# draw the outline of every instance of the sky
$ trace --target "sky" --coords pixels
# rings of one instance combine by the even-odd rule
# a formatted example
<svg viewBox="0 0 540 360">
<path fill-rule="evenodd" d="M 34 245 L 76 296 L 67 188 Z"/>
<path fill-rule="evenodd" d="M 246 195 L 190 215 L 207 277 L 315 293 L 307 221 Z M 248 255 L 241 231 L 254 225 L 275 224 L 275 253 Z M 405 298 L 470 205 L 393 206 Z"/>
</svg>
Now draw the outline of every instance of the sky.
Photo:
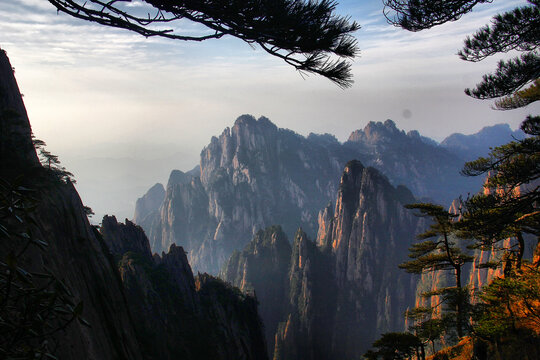
<svg viewBox="0 0 540 360">
<path fill-rule="evenodd" d="M 312 75 L 304 77 L 282 61 L 233 37 L 196 43 L 144 37 L 127 31 L 96 25 L 61 14 L 46 0 L 0 0 L 0 47 L 6 51 L 13 65 L 34 132 L 75 176 L 83 202 L 94 209 L 97 221 L 106 213 L 131 218 L 137 198 L 156 182 L 165 182 L 172 169 L 188 170 L 198 164 L 200 152 L 213 136 L 218 135 L 241 114 L 264 115 L 277 125 L 306 135 L 312 132 L 333 134 L 344 142 L 352 131 L 362 128 L 370 121 L 394 120 L 398 127 L 406 131 L 416 129 L 422 134 L 439 141 L 454 132 L 473 133 L 486 126 L 507 122 L 515 129 L 528 113 L 538 111 L 538 106 L 507 112 L 491 110 L 491 102 L 472 99 L 463 94 L 463 89 L 479 83 L 482 74 L 492 71 L 502 56 L 497 56 L 478 63 L 461 61 L 455 53 L 462 47 L 463 39 L 490 21 L 494 14 L 527 3 L 520 0 L 496 0 L 491 4 L 479 6 L 460 20 L 418 33 L 410 33 L 387 24 L 382 13 L 381 0 L 341 0 L 336 12 L 349 16 L 363 27 L 355 34 L 362 53 L 353 62 L 354 85 L 345 91 L 324 78 Z M 204 31 L 196 24 L 181 22 L 176 28 L 188 34 Z"/>
</svg>

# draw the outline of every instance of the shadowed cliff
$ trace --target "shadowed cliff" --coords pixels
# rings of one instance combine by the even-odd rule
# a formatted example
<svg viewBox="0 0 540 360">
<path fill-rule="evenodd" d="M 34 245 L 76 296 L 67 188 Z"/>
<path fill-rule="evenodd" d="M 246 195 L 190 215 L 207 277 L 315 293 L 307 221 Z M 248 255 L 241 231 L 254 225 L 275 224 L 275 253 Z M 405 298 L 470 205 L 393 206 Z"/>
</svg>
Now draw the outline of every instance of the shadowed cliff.
<svg viewBox="0 0 540 360">
<path fill-rule="evenodd" d="M 49 354 L 60 359 L 84 358 L 93 360 L 114 359 L 266 359 L 266 350 L 256 300 L 214 278 L 204 275 L 195 280 L 183 248 L 171 245 L 168 253 L 152 256 L 149 242 L 141 228 L 129 222 L 120 225 L 114 217 L 105 217 L 101 233 L 89 224 L 84 207 L 67 172 L 50 162 L 42 166 L 34 149 L 29 122 L 9 60 L 4 51 L 0 51 L 0 163 L 2 168 L 0 186 L 0 265 L 2 272 L 0 312 L 0 358 L 35 358 Z M 35 307 L 43 310 L 36 314 Z M 32 319 L 24 319 L 30 313 Z"/>
</svg>

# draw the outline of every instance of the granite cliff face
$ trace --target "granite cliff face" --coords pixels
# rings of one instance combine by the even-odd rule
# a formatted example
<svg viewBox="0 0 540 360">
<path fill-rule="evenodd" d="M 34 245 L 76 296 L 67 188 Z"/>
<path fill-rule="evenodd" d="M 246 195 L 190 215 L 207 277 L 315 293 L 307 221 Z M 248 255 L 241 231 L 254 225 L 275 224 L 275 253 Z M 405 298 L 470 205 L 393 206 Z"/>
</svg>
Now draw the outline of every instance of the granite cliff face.
<svg viewBox="0 0 540 360">
<path fill-rule="evenodd" d="M 22 100 L 22 96 L 15 79 L 12 67 L 4 50 L 0 49 L 0 115 L 1 119 L 0 126 L 0 134 L 1 138 L 0 147 L 0 158 L 3 160 L 1 164 L 2 174 L 7 174 L 11 168 L 17 168 L 19 163 L 29 167 L 38 166 L 39 162 L 36 152 L 32 143 L 30 124 L 24 104 Z"/>
<path fill-rule="evenodd" d="M 188 252 L 188 258 L 195 269 L 216 273 L 234 250 L 242 249 L 258 230 L 279 223 L 290 238 L 300 225 L 309 236 L 314 237 L 318 227 L 318 212 L 334 198 L 339 185 L 338 180 L 344 165 L 352 159 L 357 159 L 367 166 L 372 166 L 384 174 L 394 186 L 402 184 L 410 188 L 417 197 L 428 197 L 435 201 L 448 204 L 458 195 L 473 191 L 479 187 L 478 179 L 466 178 L 458 175 L 464 160 L 414 131 L 407 133 L 397 129 L 391 120 L 381 123 L 370 122 L 364 129 L 353 132 L 348 141 L 342 144 L 333 136 L 310 134 L 307 138 L 288 130 L 278 128 L 266 118 L 255 119 L 247 114 L 239 117 L 232 128 L 228 128 L 218 137 L 213 137 L 210 143 L 201 153 L 199 173 L 174 171 L 167 186 L 165 198 L 158 209 L 155 202 L 150 212 L 147 198 L 152 198 L 150 193 L 138 201 L 136 221 L 147 231 L 153 251 L 162 251 L 173 243 L 181 244 Z M 143 219 L 139 214 L 150 213 L 154 214 Z"/>
<path fill-rule="evenodd" d="M 10 63 L 4 51 L 0 51 L 0 163 L 2 178 L 2 192 L 8 191 L 8 184 L 17 184 L 31 190 L 37 207 L 28 214 L 31 220 L 23 223 L 3 222 L 7 219 L 2 216 L 2 226 L 12 232 L 22 231 L 48 244 L 44 251 L 31 245 L 17 264 L 29 271 L 43 273 L 45 267 L 65 284 L 77 302 L 82 301 L 84 305 L 84 317 L 91 325 L 91 329 L 75 321 L 61 334 L 57 334 L 59 346 L 56 352 L 58 358 L 67 359 L 76 358 L 83 354 L 89 359 L 142 359 L 132 324 L 132 318 L 126 306 L 126 300 L 116 268 L 107 253 L 99 235 L 89 224 L 81 200 L 70 181 L 61 181 L 45 168 L 41 166 L 32 143 L 30 126 Z M 0 251 L 2 262 L 6 261 L 4 257 L 14 250 L 22 251 L 14 238 L 5 236 L 2 232 L 0 239 Z"/>
<path fill-rule="evenodd" d="M 32 319 L 29 333 L 37 339 L 30 344 L 52 351 L 58 359 L 84 358 L 97 360 L 112 359 L 266 359 L 266 349 L 255 300 L 215 278 L 203 276 L 195 280 L 183 249 L 173 245 L 167 254 L 152 256 L 148 240 L 141 228 L 128 221 L 120 225 L 113 216 L 103 219 L 102 234 L 89 224 L 85 209 L 69 177 L 60 170 L 41 165 L 33 145 L 30 126 L 9 61 L 4 51 L 0 51 L 0 166 L 2 177 L 0 185 L 0 264 L 3 274 L 10 277 L 13 269 L 40 285 L 26 292 L 15 302 L 8 296 L 9 306 L 1 306 L 0 346 L 4 355 L 6 350 L 24 352 L 28 357 L 35 358 L 26 346 L 5 342 L 13 329 L 8 321 L 18 324 L 26 320 L 20 314 L 31 313 L 33 306 L 48 306 L 50 293 L 61 289 L 62 305 L 70 305 L 68 315 L 81 315 L 85 321 L 63 321 L 49 314 L 67 310 L 55 306 L 58 297 L 51 300 L 54 307 Z M 11 280 L 1 284 L 2 295 L 13 293 L 5 283 L 17 284 Z M 56 279 L 51 289 L 38 279 Z M 41 322 L 45 325 L 36 329 L 46 329 L 45 333 L 33 331 Z M 47 332 L 58 325 L 61 331 Z"/>
<path fill-rule="evenodd" d="M 143 197 L 137 199 L 134 217 L 133 216 L 133 221 L 138 224 L 145 228 L 150 229 L 153 221 L 157 218 L 159 214 L 158 212 L 161 205 L 165 197 L 165 189 L 161 183 L 157 183 L 151 187 Z"/>
<path fill-rule="evenodd" d="M 273 351 L 275 334 L 278 324 L 286 310 L 287 300 L 287 278 L 291 253 L 291 246 L 285 234 L 279 226 L 273 226 L 258 232 L 250 243 L 241 252 L 235 250 L 221 272 L 220 277 L 227 280 L 233 285 L 239 288 L 244 292 L 256 294 L 259 304 L 259 313 L 264 322 L 265 336 L 269 351 Z"/>
<path fill-rule="evenodd" d="M 218 138 L 214 137 L 201 154 L 200 176 L 191 176 L 189 181 L 169 182 L 164 201 L 159 210 L 160 216 L 155 219 L 149 229 L 145 224 L 153 249 L 158 252 L 173 243 L 181 244 L 187 250 L 190 262 L 196 269 L 216 273 L 234 250 L 243 248 L 260 228 L 279 223 L 287 234 L 293 234 L 297 226 L 302 226 L 312 233 L 316 233 L 317 213 L 337 191 L 337 179 L 345 160 L 354 157 L 341 147 L 335 138 L 323 141 L 314 135 L 307 139 L 289 130 L 279 129 L 267 119 L 263 117 L 257 120 L 249 115 L 240 116 L 231 129 L 227 128 Z M 334 149 L 329 143 L 339 146 Z"/>
<path fill-rule="evenodd" d="M 403 314 L 406 308 L 414 304 L 416 283 L 415 278 L 399 269 L 397 265 L 405 260 L 408 248 L 419 229 L 419 219 L 403 208 L 404 204 L 415 201 L 413 195 L 404 187 L 394 188 L 383 175 L 373 168 L 367 168 L 357 161 L 351 161 L 346 166 L 341 179 L 335 206 L 329 205 L 320 211 L 317 244 L 301 230 L 297 231 L 288 259 L 284 250 L 278 253 L 270 239 L 276 238 L 279 232 L 272 228 L 258 234 L 252 242 L 240 253 L 235 253 L 224 268 L 222 277 L 245 290 L 254 289 L 261 306 L 261 313 L 267 332 L 275 332 L 274 359 L 336 359 L 353 358 L 367 349 L 380 333 L 403 330 Z M 267 294 L 286 299 L 286 304 L 269 302 Z M 274 279 L 270 285 L 265 282 L 264 277 Z M 284 263 L 288 263 L 288 271 L 284 270 Z M 275 312 L 263 311 L 267 307 Z"/>
</svg>

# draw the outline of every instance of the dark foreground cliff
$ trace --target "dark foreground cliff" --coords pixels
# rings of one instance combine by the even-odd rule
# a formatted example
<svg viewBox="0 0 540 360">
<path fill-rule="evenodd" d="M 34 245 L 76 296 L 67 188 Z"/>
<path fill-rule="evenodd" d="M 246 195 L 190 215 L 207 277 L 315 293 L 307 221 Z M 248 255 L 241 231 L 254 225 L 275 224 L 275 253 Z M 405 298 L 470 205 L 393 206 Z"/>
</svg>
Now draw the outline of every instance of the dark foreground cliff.
<svg viewBox="0 0 540 360">
<path fill-rule="evenodd" d="M 251 296 L 244 294 L 219 279 L 206 274 L 199 274 L 195 279 L 183 248 L 172 244 L 168 253 L 151 255 L 149 242 L 141 228 L 128 221 L 124 224 L 118 223 L 115 217 L 105 216 L 102 222 L 101 232 L 104 240 L 118 265 L 130 312 L 137 320 L 134 324 L 136 335 L 146 359 L 221 359 L 225 360 L 248 359 L 266 359 L 266 351 L 261 322 L 257 313 L 257 301 Z"/>
<path fill-rule="evenodd" d="M 4 51 L 0 51 L 0 226 L 0 263 L 2 274 L 0 285 L 0 358 L 33 358 L 50 354 L 60 359 L 214 359 L 265 359 L 265 346 L 255 300 L 211 277 L 202 276 L 195 280 L 182 248 L 173 246 L 168 253 L 153 257 L 145 234 L 132 224 L 118 224 L 114 218 L 105 218 L 102 234 L 89 224 L 84 207 L 67 172 L 56 163 L 42 166 L 33 145 L 30 126 L 11 66 Z"/>
<path fill-rule="evenodd" d="M 8 59 L 4 51 L 0 51 L 0 163 L 2 178 L 2 229 L 0 246 L 3 264 L 9 264 L 10 257 L 16 259 L 18 267 L 30 273 L 51 273 L 68 288 L 74 302 L 83 304 L 84 319 L 92 326 L 86 326 L 78 321 L 71 322 L 65 330 L 56 333 L 55 354 L 62 359 L 78 358 L 83 353 L 89 359 L 142 359 L 141 353 L 132 324 L 132 318 L 127 308 L 121 281 L 115 265 L 108 256 L 98 234 L 89 224 L 81 201 L 69 179 L 46 167 L 41 166 L 32 143 L 30 126 L 17 84 Z M 26 313 L 27 309 L 16 307 L 25 301 L 24 295 L 11 309 L 2 307 L 2 318 L 14 312 Z M 13 331 L 8 324 L 1 328 L 3 338 Z M 18 209 L 17 219 L 10 219 L 11 209 Z M 10 294 L 10 288 L 2 287 L 3 295 Z M 26 234 L 28 241 L 13 235 Z M 47 244 L 43 250 L 36 244 Z M 2 342 L 2 348 L 10 346 Z M 28 204 L 16 208 L 17 204 Z"/>
</svg>

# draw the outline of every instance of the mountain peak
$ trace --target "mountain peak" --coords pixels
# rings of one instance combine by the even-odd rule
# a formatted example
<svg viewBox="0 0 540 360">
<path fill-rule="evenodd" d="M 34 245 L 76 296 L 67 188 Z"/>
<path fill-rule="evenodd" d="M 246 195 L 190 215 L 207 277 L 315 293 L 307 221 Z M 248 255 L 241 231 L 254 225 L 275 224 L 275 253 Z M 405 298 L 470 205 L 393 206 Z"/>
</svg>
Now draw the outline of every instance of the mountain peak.
<svg viewBox="0 0 540 360">
<path fill-rule="evenodd" d="M 187 184 L 192 181 L 190 180 L 194 177 L 190 173 L 190 172 L 186 173 L 180 170 L 172 170 L 168 181 L 167 188 L 169 188 L 177 184 Z"/>
<path fill-rule="evenodd" d="M 242 114 L 244 115 L 240 115 L 236 120 L 234 124 L 234 126 L 247 126 L 255 124 L 257 121 L 253 115 L 247 114 Z"/>
<path fill-rule="evenodd" d="M 388 119 L 384 122 L 384 126 L 388 129 L 393 131 L 396 130 L 396 131 L 398 130 L 396 125 L 394 121 L 390 119 Z"/>
<path fill-rule="evenodd" d="M 363 130 L 357 130 L 352 132 L 348 140 L 350 142 L 362 143 L 374 145 L 383 141 L 389 141 L 394 140 L 398 137 L 401 138 L 401 137 L 405 138 L 406 136 L 405 132 L 397 128 L 396 124 L 393 120 L 387 119 L 384 123 L 379 121 L 379 122 L 370 121 L 364 128 Z"/>
<path fill-rule="evenodd" d="M 270 121 L 266 116 L 262 116 L 257 119 L 252 115 L 248 114 L 243 114 L 237 118 L 234 124 L 233 128 L 244 127 L 264 127 L 273 128 L 277 129 L 277 126 Z"/>
</svg>

